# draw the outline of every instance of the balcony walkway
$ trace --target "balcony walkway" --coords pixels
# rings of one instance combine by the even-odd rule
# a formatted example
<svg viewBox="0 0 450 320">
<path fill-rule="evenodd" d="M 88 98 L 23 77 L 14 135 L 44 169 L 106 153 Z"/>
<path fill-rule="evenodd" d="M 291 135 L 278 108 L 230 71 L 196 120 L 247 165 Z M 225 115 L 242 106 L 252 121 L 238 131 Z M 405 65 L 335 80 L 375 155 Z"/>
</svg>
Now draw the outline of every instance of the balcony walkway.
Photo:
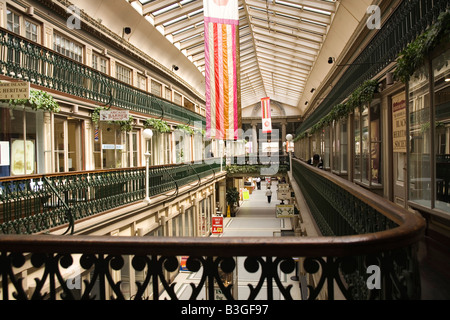
<svg viewBox="0 0 450 320">
<path fill-rule="evenodd" d="M 275 217 L 275 206 L 281 202 L 277 198 L 276 190 L 278 185 L 274 181 L 271 188 L 273 193 L 271 203 L 269 204 L 265 195 L 266 189 L 266 183 L 262 181 L 261 190 L 254 190 L 249 199 L 241 202 L 235 217 L 228 218 L 224 218 L 224 232 L 221 237 L 279 236 L 283 230 L 291 230 L 290 219 L 285 218 L 281 219 Z M 445 255 L 445 250 L 449 251 L 449 248 L 442 248 L 435 244 L 423 240 L 420 244 L 419 255 L 422 291 L 422 299 L 427 300 L 450 300 L 450 252 Z M 182 272 L 174 280 L 177 284 L 177 294 L 182 301 L 189 298 L 191 292 L 189 283 L 194 283 L 201 278 L 198 273 Z M 247 283 L 256 282 L 259 278 L 259 274 L 251 274 L 244 270 L 243 263 L 243 258 L 238 258 L 238 278 L 244 285 L 238 285 L 239 291 L 238 297 L 248 297 L 248 288 Z M 294 288 L 298 286 L 300 282 L 291 280 L 293 274 L 284 278 L 284 284 L 292 284 Z M 205 292 L 198 299 L 206 299 Z M 259 295 L 258 299 L 265 300 L 265 297 Z M 278 293 L 274 292 L 275 301 Z M 295 299 L 301 299 L 301 297 L 292 297 Z M 299 290 L 292 290 L 293 294 Z"/>
<path fill-rule="evenodd" d="M 276 181 L 271 184 L 272 196 L 271 203 L 269 204 L 265 195 L 266 189 L 266 182 L 261 182 L 261 190 L 254 190 L 249 200 L 241 201 L 235 217 L 224 218 L 224 231 L 221 237 L 262 237 L 280 236 L 280 232 L 284 230 L 291 231 L 290 218 L 275 218 L 275 211 L 276 205 L 281 203 L 277 198 L 277 185 Z M 245 270 L 243 264 L 246 257 L 238 257 L 237 270 L 239 282 L 238 285 L 238 294 L 237 299 L 242 300 L 249 296 L 249 289 L 247 284 L 251 284 L 256 285 L 260 277 L 260 272 L 252 274 Z M 182 300 L 188 299 L 191 293 L 191 291 L 189 283 L 195 283 L 202 278 L 198 275 L 202 273 L 201 269 L 198 273 L 186 273 L 182 272 L 175 278 L 177 296 Z M 282 275 L 283 285 L 293 284 L 292 294 L 294 299 L 302 299 L 294 294 L 300 292 L 293 288 L 298 287 L 299 282 L 291 280 L 294 273 L 288 275 Z M 266 293 L 265 287 L 256 298 L 259 300 L 267 300 Z M 278 300 L 282 299 L 278 290 L 274 287 L 274 300 Z M 206 299 L 205 289 L 197 299 Z M 161 298 L 164 299 L 164 293 Z"/>
</svg>

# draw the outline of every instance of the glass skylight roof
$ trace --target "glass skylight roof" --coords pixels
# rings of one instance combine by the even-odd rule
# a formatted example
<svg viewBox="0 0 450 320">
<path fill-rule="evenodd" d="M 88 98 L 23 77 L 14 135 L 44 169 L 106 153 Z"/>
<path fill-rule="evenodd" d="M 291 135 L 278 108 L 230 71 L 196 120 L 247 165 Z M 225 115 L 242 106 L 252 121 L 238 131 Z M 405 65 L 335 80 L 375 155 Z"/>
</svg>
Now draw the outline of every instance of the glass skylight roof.
<svg viewBox="0 0 450 320">
<path fill-rule="evenodd" d="M 317 56 L 327 33 L 328 27 L 336 10 L 336 0 L 307 0 L 303 6 L 303 1 L 289 0 L 239 0 L 240 23 L 240 31 L 241 46 L 240 55 L 242 100 L 243 104 L 258 101 L 265 95 L 286 104 L 296 106 L 301 97 L 306 79 Z M 181 1 L 167 0 L 139 0 L 142 7 L 141 13 L 146 16 L 148 21 L 172 42 L 178 48 L 182 48 L 184 53 L 200 71 L 204 73 L 204 52 L 199 52 L 200 46 L 204 46 L 203 35 L 203 0 L 185 0 Z M 292 66 L 286 70 L 285 66 Z"/>
</svg>

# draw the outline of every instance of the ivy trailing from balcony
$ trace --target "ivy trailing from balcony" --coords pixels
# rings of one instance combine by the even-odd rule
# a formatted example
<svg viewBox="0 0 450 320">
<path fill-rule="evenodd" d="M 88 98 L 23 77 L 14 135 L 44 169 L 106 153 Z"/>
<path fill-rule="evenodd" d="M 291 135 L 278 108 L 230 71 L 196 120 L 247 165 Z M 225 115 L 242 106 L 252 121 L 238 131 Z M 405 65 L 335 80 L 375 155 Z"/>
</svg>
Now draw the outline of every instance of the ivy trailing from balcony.
<svg viewBox="0 0 450 320">
<path fill-rule="evenodd" d="M 183 131 L 188 134 L 190 135 L 194 135 L 195 133 L 194 128 L 193 130 L 190 126 L 186 125 L 178 124 L 180 125 L 177 125 L 176 129 Z"/>
<path fill-rule="evenodd" d="M 450 11 L 447 11 L 440 14 L 436 23 L 432 25 L 407 46 L 400 54 L 397 60 L 397 67 L 394 73 L 394 78 L 402 82 L 406 83 L 418 68 L 423 65 L 426 56 L 442 43 L 448 43 L 450 40 Z"/>
<path fill-rule="evenodd" d="M 132 130 L 133 118 L 130 114 L 128 120 L 122 121 L 108 121 L 109 124 L 116 124 L 120 126 L 121 131 L 125 131 L 128 132 Z M 100 119 L 100 111 L 103 110 L 109 110 L 109 108 L 102 107 L 100 106 L 101 107 L 96 107 L 92 113 L 91 117 L 92 121 L 94 124 L 98 124 L 98 123 Z"/>
<path fill-rule="evenodd" d="M 166 121 L 159 119 L 151 118 L 144 120 L 144 127 L 147 128 L 151 128 L 161 133 L 166 133 L 171 131 L 169 126 Z"/>
<path fill-rule="evenodd" d="M 325 127 L 331 125 L 333 121 L 337 121 L 341 119 L 346 117 L 356 109 L 356 108 L 361 106 L 366 107 L 370 104 L 373 99 L 374 95 L 378 88 L 378 80 L 368 80 L 356 89 L 350 96 L 346 102 L 339 104 L 334 106 L 328 114 L 311 127 L 309 133 L 312 134 L 321 130 Z M 297 141 L 306 137 L 308 133 L 304 132 L 294 138 L 294 141 Z"/>
<path fill-rule="evenodd" d="M 60 107 L 57 101 L 47 92 L 39 90 L 30 90 L 30 95 L 29 99 L 13 99 L 9 100 L 9 104 L 13 106 L 22 106 L 20 105 L 28 106 L 35 110 L 42 110 L 57 113 L 60 111 Z"/>
</svg>

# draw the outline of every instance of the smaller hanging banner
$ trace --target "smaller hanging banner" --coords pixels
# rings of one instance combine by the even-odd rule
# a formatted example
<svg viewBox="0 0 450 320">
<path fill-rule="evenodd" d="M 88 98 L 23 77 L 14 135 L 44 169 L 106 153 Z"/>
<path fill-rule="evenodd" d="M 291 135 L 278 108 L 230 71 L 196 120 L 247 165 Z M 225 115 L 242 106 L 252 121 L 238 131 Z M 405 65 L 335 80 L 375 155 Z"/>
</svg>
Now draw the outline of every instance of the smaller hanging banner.
<svg viewBox="0 0 450 320">
<path fill-rule="evenodd" d="M 261 98 L 262 123 L 262 127 L 263 133 L 272 133 L 271 116 L 270 99 L 269 97 Z"/>
</svg>

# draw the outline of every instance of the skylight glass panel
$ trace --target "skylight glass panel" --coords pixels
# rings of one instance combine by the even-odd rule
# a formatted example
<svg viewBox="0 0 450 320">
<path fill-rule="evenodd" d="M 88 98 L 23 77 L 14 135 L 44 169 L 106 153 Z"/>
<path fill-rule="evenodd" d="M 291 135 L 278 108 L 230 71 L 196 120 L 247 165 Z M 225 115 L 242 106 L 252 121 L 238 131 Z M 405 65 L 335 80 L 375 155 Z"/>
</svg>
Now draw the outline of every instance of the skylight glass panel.
<svg viewBox="0 0 450 320">
<path fill-rule="evenodd" d="M 314 8 L 308 7 L 306 7 L 305 5 L 304 10 L 313 12 L 321 14 L 324 14 L 330 16 L 331 14 L 330 12 Z"/>
<path fill-rule="evenodd" d="M 181 21 L 188 19 L 188 16 L 186 15 L 180 17 L 163 24 L 164 27 L 168 26 Z"/>
<path fill-rule="evenodd" d="M 290 3 L 283 1 L 278 0 L 274 2 L 277 4 L 280 4 L 286 6 L 287 6 L 298 9 L 302 9 L 302 6 L 297 4 Z"/>
</svg>

